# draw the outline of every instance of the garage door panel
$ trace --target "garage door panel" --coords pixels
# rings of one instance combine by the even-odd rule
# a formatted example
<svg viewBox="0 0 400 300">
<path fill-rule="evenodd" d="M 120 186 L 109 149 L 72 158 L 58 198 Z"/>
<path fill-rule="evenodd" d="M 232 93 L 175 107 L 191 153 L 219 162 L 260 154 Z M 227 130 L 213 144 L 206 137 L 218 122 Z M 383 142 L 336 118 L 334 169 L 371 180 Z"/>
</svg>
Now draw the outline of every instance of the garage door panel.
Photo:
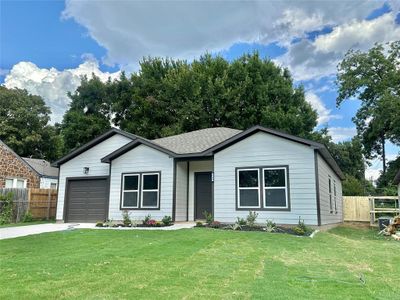
<svg viewBox="0 0 400 300">
<path fill-rule="evenodd" d="M 68 186 L 68 199 L 66 220 L 69 222 L 90 222 L 103 221 L 106 217 L 107 203 L 108 199 L 107 190 L 107 179 L 83 179 L 81 180 L 70 180 Z"/>
</svg>

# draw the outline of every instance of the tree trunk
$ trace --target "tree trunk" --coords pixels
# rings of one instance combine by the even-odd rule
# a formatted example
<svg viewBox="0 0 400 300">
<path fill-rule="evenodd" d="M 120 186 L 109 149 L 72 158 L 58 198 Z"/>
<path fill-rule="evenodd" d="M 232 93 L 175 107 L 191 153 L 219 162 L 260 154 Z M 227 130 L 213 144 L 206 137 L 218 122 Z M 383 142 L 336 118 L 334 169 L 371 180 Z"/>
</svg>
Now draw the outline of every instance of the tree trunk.
<svg viewBox="0 0 400 300">
<path fill-rule="evenodd" d="M 383 134 L 381 138 L 382 140 L 382 154 L 383 170 L 383 175 L 387 174 L 386 173 L 386 161 L 385 144 L 385 138 Z"/>
</svg>

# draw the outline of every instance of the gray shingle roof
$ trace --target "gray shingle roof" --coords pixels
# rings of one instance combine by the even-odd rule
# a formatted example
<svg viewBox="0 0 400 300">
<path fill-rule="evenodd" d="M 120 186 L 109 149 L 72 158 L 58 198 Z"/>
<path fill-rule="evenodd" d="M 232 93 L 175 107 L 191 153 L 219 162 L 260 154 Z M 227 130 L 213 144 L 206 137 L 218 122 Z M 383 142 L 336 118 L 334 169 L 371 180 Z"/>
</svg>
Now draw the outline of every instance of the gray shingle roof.
<svg viewBox="0 0 400 300">
<path fill-rule="evenodd" d="M 58 168 L 52 167 L 51 168 L 51 164 L 47 161 L 42 159 L 24 158 L 25 157 L 21 158 L 29 165 L 38 173 L 42 176 L 49 177 L 58 177 Z"/>
<path fill-rule="evenodd" d="M 223 127 L 219 127 L 217 128 L 211 128 L 203 129 L 181 134 L 163 138 L 161 138 L 151 141 L 154 143 L 178 154 L 200 153 L 224 141 L 241 132 L 241 130 L 234 129 Z"/>
</svg>

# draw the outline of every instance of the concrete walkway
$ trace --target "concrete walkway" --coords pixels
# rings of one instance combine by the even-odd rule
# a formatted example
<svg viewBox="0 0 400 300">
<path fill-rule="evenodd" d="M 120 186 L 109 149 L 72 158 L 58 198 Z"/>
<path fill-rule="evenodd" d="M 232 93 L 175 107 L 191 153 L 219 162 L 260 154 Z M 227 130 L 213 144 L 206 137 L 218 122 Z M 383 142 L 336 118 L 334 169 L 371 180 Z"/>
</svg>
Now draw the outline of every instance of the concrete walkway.
<svg viewBox="0 0 400 300">
<path fill-rule="evenodd" d="M 21 226 L 12 227 L 0 228 L 0 239 L 7 239 L 50 232 L 54 232 L 67 230 L 78 229 L 87 229 L 110 230 L 176 230 L 180 229 L 191 228 L 195 226 L 195 223 L 191 222 L 183 222 L 181 223 L 177 223 L 172 226 L 164 227 L 141 227 L 123 228 L 125 227 L 117 228 L 101 228 L 95 227 L 95 223 L 58 223 Z"/>
</svg>

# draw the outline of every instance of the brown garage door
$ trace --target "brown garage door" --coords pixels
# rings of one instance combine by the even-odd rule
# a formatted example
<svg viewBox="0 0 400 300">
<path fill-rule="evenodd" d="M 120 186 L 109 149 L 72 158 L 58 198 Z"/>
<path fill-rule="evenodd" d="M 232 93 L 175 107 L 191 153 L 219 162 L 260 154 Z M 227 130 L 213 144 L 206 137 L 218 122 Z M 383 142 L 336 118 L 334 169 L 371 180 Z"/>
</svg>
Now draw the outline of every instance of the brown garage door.
<svg viewBox="0 0 400 300">
<path fill-rule="evenodd" d="M 100 179 L 88 179 L 70 180 L 68 181 L 66 221 L 69 222 L 89 222 L 104 221 L 107 215 L 108 199 L 108 178 L 102 178 Z"/>
</svg>

